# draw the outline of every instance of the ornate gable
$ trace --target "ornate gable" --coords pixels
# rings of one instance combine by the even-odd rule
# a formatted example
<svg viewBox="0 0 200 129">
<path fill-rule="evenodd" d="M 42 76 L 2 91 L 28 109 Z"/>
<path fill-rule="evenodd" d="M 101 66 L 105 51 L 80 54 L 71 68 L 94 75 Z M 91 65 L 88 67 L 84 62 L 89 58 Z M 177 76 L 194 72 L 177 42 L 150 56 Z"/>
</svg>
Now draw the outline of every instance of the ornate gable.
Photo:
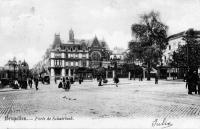
<svg viewBox="0 0 200 129">
<path fill-rule="evenodd" d="M 91 47 L 97 47 L 97 48 L 101 47 L 101 46 L 96 36 L 95 37 L 92 43 Z"/>
</svg>

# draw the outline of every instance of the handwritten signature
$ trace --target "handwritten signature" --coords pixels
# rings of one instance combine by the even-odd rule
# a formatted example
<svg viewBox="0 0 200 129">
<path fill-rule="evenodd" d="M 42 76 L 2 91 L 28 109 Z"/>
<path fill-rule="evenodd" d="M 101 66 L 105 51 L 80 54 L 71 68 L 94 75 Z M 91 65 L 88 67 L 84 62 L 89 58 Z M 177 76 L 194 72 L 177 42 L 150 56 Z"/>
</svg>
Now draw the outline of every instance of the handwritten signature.
<svg viewBox="0 0 200 129">
<path fill-rule="evenodd" d="M 152 127 L 161 127 L 162 129 L 167 128 L 173 126 L 173 125 L 170 121 L 169 123 L 165 117 L 164 119 L 160 120 L 159 119 L 155 119 L 152 123 Z"/>
</svg>

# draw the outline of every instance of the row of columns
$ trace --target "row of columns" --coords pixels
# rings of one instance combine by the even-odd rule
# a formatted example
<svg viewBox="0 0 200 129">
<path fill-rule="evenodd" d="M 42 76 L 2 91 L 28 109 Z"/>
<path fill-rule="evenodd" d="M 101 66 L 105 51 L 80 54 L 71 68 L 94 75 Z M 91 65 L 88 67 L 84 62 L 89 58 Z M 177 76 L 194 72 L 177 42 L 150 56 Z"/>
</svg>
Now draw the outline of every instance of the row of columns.
<svg viewBox="0 0 200 129">
<path fill-rule="evenodd" d="M 63 68 L 62 67 L 61 74 L 62 76 L 66 76 L 66 70 Z M 51 76 L 55 76 L 55 71 L 52 67 L 51 72 Z M 68 76 L 72 76 L 71 74 L 71 70 L 73 69 L 68 69 Z"/>
<path fill-rule="evenodd" d="M 73 76 L 71 72 L 71 70 L 74 70 L 73 75 L 75 71 L 74 69 L 68 69 L 68 76 Z M 66 71 L 63 67 L 62 72 L 62 76 L 66 76 Z"/>
<path fill-rule="evenodd" d="M 63 67 L 61 73 L 62 76 L 66 76 L 66 71 Z M 55 72 L 53 68 L 52 68 L 50 72 L 51 72 L 51 76 L 55 76 Z M 73 69 L 68 69 L 68 76 L 72 76 L 71 74 L 71 70 Z M 115 75 L 115 70 L 113 70 L 112 72 L 112 76 L 114 79 Z M 143 69 L 143 78 L 145 78 L 145 69 Z M 131 72 L 128 73 L 128 78 L 131 79 Z M 171 77 L 171 72 L 170 69 L 168 74 L 170 75 L 168 75 L 170 79 Z M 106 71 L 106 78 L 108 78 L 108 71 Z"/>
<path fill-rule="evenodd" d="M 66 71 L 63 67 L 61 73 L 62 76 L 66 76 Z M 55 72 L 54 69 L 51 69 L 51 76 L 55 76 Z M 68 69 L 68 76 L 71 76 L 71 69 Z M 112 72 L 112 76 L 114 79 L 115 75 L 115 70 L 113 70 Z M 131 74 L 129 71 L 128 76 L 129 80 L 131 78 Z M 143 78 L 145 78 L 145 71 L 143 68 Z M 108 78 L 108 71 L 106 71 L 106 78 Z"/>
</svg>

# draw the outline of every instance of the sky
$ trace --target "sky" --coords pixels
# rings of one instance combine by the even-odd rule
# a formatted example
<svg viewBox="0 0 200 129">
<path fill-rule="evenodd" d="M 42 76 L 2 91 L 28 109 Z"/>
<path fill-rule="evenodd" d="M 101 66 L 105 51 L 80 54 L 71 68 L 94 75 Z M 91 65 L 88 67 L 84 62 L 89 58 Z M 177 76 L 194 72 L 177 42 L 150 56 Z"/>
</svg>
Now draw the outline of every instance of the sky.
<svg viewBox="0 0 200 129">
<path fill-rule="evenodd" d="M 8 60 L 12 60 L 14 56 L 19 60 L 26 60 L 31 68 L 32 66 L 42 59 L 46 49 L 53 43 L 55 33 L 60 33 L 61 39 L 66 43 L 68 39 L 68 33 L 71 27 L 74 31 L 76 39 L 92 39 L 96 36 L 100 39 L 104 39 L 112 50 L 114 47 L 127 48 L 128 42 L 132 39 L 131 32 L 131 25 L 140 21 L 139 16 L 152 10 L 160 12 L 161 21 L 165 23 L 169 27 L 168 31 L 168 35 L 174 34 L 194 27 L 195 30 L 200 30 L 200 0 L 0 0 L 0 66 L 4 66 Z"/>
</svg>

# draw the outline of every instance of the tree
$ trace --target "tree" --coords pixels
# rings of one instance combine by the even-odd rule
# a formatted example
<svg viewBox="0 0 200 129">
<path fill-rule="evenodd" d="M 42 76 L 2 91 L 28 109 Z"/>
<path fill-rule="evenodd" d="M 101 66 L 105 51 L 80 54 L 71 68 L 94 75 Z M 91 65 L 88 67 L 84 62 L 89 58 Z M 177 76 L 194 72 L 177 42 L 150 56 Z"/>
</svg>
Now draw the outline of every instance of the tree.
<svg viewBox="0 0 200 129">
<path fill-rule="evenodd" d="M 140 18 L 141 20 L 139 24 L 133 24 L 131 28 L 133 37 L 135 37 L 135 40 L 129 42 L 129 47 L 128 45 L 131 54 L 129 55 L 133 55 L 135 56 L 131 56 L 135 59 L 137 59 L 144 63 L 147 67 L 148 74 L 147 75 L 147 80 L 150 80 L 150 71 L 152 67 L 156 67 L 158 64 L 162 65 L 162 57 L 164 50 L 165 50 L 168 43 L 167 36 L 167 31 L 168 27 L 163 23 L 161 22 L 159 13 L 157 12 L 151 11 L 150 13 L 142 15 Z"/>
<path fill-rule="evenodd" d="M 200 54 L 200 45 L 197 40 L 198 36 L 199 35 L 195 33 L 198 32 L 193 30 L 194 29 L 188 29 L 190 30 L 186 31 L 185 35 L 183 36 L 183 40 L 187 41 L 186 42 L 186 44 L 182 46 L 181 46 L 173 53 L 172 58 L 172 62 L 171 64 L 175 67 L 180 67 L 190 69 L 197 70 L 200 64 L 200 58 L 199 60 Z"/>
</svg>

